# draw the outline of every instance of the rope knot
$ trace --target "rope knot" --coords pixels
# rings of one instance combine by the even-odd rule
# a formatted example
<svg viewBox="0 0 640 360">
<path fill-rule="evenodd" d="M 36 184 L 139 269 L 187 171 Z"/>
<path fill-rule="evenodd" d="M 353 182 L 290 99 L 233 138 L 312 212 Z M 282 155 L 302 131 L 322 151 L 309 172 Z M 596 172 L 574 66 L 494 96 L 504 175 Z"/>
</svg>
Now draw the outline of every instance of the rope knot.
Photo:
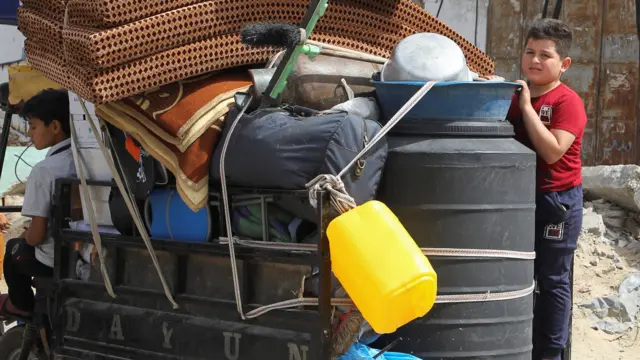
<svg viewBox="0 0 640 360">
<path fill-rule="evenodd" d="M 329 174 L 321 174 L 305 185 L 309 190 L 309 202 L 314 208 L 318 207 L 317 193 L 321 191 L 329 191 L 332 205 L 339 213 L 343 213 L 357 206 L 354 199 L 348 195 L 343 181 L 337 176 Z"/>
</svg>

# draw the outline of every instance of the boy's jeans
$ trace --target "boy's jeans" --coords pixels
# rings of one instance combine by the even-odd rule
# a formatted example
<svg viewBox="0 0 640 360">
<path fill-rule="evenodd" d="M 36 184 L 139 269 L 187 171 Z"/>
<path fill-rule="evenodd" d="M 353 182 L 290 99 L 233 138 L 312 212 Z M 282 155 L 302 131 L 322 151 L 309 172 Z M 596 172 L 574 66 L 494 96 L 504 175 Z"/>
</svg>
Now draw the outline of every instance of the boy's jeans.
<svg viewBox="0 0 640 360">
<path fill-rule="evenodd" d="M 53 268 L 47 266 L 39 262 L 35 257 L 35 249 L 26 243 L 25 239 L 21 238 L 8 240 L 6 247 L 3 267 L 5 279 L 9 292 L 9 296 L 13 305 L 20 310 L 31 313 L 34 308 L 34 294 L 32 288 L 32 277 L 53 277 Z"/>
<path fill-rule="evenodd" d="M 569 323 L 572 306 L 572 286 L 570 279 L 574 253 L 581 232 L 583 211 L 583 196 L 582 185 L 564 191 L 549 193 L 538 193 L 536 197 L 536 227 L 535 246 L 536 256 L 534 270 L 539 292 L 535 300 L 533 333 L 534 337 L 534 360 L 541 359 L 560 359 L 560 355 L 567 343 L 569 335 Z"/>
</svg>

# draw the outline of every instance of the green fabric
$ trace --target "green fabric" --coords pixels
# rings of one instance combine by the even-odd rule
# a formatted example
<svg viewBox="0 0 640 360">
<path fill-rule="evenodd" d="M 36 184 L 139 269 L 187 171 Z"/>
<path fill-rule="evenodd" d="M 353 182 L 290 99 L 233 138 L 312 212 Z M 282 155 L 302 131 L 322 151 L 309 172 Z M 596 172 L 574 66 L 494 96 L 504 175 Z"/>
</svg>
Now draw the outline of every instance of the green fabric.
<svg viewBox="0 0 640 360">
<path fill-rule="evenodd" d="M 263 240 L 261 213 L 261 204 L 256 204 L 241 207 L 234 209 L 234 232 L 241 237 L 245 237 L 256 240 Z M 269 226 L 268 229 L 269 237 L 268 241 L 286 243 L 292 243 L 294 241 L 289 231 L 289 225 L 295 220 L 294 216 L 272 204 L 267 204 L 267 210 Z"/>
</svg>

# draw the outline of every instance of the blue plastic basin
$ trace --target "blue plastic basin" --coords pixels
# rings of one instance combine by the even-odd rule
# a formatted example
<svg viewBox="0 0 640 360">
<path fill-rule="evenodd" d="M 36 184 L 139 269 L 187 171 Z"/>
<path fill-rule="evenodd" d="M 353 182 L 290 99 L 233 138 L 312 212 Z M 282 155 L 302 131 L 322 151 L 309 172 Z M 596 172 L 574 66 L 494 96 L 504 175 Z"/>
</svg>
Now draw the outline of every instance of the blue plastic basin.
<svg viewBox="0 0 640 360">
<path fill-rule="evenodd" d="M 398 125 L 404 122 L 447 121 L 483 121 L 504 121 L 511 103 L 514 92 L 521 86 L 514 82 L 499 82 L 458 81 L 438 83 L 405 115 Z M 385 123 L 394 116 L 397 112 L 426 82 L 371 81 L 375 88 L 381 110 L 381 123 Z"/>
</svg>

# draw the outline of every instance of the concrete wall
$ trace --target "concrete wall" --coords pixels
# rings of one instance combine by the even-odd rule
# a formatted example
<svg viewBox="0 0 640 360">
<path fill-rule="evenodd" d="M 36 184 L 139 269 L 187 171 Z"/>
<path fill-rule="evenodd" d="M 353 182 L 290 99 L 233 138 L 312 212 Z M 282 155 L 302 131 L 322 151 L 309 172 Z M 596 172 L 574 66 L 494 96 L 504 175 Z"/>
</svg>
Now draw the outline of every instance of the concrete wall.
<svg viewBox="0 0 640 360">
<path fill-rule="evenodd" d="M 610 164 L 640 163 L 640 151 L 635 149 L 640 146 L 640 71 L 639 66 L 640 48 L 636 26 L 635 0 L 564 0 L 561 18 L 571 26 L 574 32 L 574 44 L 570 55 L 574 61 L 572 66 L 563 79 L 579 93 L 584 102 L 589 119 L 583 145 L 584 162 L 589 165 Z M 494 59 L 497 73 L 511 80 L 521 78 L 520 62 L 525 30 L 532 20 L 541 17 L 544 0 L 414 0 L 435 16 L 441 6 L 439 18 L 481 49 Z M 549 14 L 553 11 L 556 0 L 549 0 Z"/>
<path fill-rule="evenodd" d="M 19 32 L 16 26 L 0 25 L 0 64 L 2 64 L 18 60 L 22 58 L 22 51 L 24 40 L 24 36 Z M 0 83 L 8 81 L 6 69 L 0 66 Z"/>
<path fill-rule="evenodd" d="M 490 0 L 424 0 L 424 8 L 432 14 L 436 15 L 441 5 L 439 17 L 442 20 L 463 36 L 469 41 L 473 43 L 479 48 L 484 51 L 486 47 L 487 33 L 487 14 Z"/>
<path fill-rule="evenodd" d="M 588 123 L 583 143 L 583 160 L 586 165 L 607 165 L 640 163 L 640 151 L 636 150 L 640 143 L 640 123 L 638 105 L 640 98 L 638 88 L 640 47 L 637 34 L 635 0 L 574 0 L 565 2 L 560 17 L 572 27 L 574 37 L 573 46 L 570 55 L 574 62 L 563 78 L 583 99 L 588 117 Z M 490 0 L 487 52 L 496 62 L 496 72 L 510 79 L 521 78 L 520 60 L 528 26 L 532 20 L 542 17 L 543 0 Z M 551 9 L 556 2 L 551 0 Z"/>
</svg>

